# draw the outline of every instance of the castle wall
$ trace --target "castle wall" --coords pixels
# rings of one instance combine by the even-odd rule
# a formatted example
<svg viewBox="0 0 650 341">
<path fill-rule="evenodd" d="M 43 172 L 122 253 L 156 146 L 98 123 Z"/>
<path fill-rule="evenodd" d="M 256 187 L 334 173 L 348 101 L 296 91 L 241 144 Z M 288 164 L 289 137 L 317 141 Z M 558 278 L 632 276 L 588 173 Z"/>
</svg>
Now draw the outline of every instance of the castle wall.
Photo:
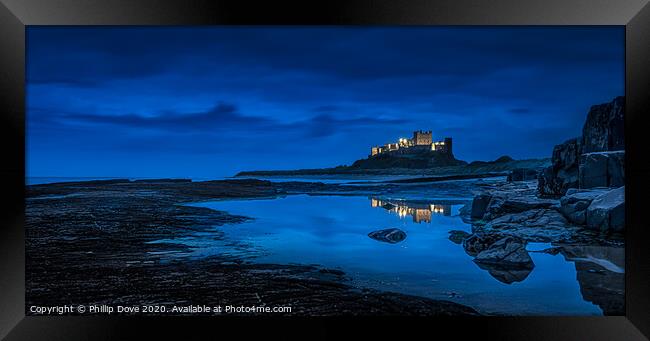
<svg viewBox="0 0 650 341">
<path fill-rule="evenodd" d="M 395 143 L 389 143 L 382 146 L 376 146 L 371 148 L 370 156 L 374 156 L 385 153 L 398 154 L 410 154 L 419 153 L 427 151 L 434 151 L 438 153 L 442 153 L 452 155 L 452 138 L 447 137 L 442 141 L 437 141 L 433 142 L 432 137 L 432 131 L 415 131 L 413 134 L 413 139 L 401 139 Z"/>
</svg>

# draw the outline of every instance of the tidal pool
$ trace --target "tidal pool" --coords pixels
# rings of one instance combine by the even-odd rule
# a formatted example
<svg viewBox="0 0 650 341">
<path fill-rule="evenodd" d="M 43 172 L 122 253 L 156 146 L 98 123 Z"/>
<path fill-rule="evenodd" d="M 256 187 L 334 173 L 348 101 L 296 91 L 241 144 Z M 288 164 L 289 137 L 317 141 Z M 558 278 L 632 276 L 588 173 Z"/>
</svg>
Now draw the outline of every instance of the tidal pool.
<svg viewBox="0 0 650 341">
<path fill-rule="evenodd" d="M 254 262 L 288 264 L 314 264 L 345 271 L 350 285 L 453 301 L 470 306 L 483 313 L 514 315 L 602 315 L 603 311 L 592 297 L 583 298 L 576 263 L 560 254 L 555 255 L 537 252 L 530 253 L 535 265 L 532 271 L 521 271 L 503 276 L 480 268 L 465 252 L 462 246 L 449 240 L 449 231 L 456 230 L 471 232 L 471 226 L 461 220 L 457 212 L 466 202 L 450 200 L 410 203 L 392 199 L 358 196 L 320 196 L 294 195 L 273 199 L 214 201 L 191 204 L 252 218 L 246 222 L 216 227 L 226 235 L 223 241 L 216 241 L 211 233 L 201 233 L 181 239 L 155 241 L 181 243 L 192 247 L 192 251 L 178 256 L 197 258 L 221 254 L 243 256 Z M 394 244 L 378 241 L 368 237 L 368 233 L 387 228 L 399 228 L 407 234 L 404 240 Z M 535 243 L 527 245 L 530 251 L 543 249 L 551 245 Z M 605 271 L 597 267 L 593 274 Z"/>
</svg>

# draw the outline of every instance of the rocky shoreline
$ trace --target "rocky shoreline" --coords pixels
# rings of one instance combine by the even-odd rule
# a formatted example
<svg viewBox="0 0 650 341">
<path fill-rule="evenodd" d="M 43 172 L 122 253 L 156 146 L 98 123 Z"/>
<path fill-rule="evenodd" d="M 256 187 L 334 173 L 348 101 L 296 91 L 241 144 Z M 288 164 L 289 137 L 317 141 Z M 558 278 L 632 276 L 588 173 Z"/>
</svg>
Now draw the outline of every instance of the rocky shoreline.
<svg viewBox="0 0 650 341">
<path fill-rule="evenodd" d="M 619 97 L 610 103 L 593 106 L 587 117 L 583 130 L 583 136 L 570 140 L 555 147 L 552 154 L 552 165 L 545 169 L 536 177 L 527 177 L 535 170 L 525 170 L 510 174 L 507 182 L 488 185 L 461 212 L 465 221 L 472 224 L 472 233 L 455 232 L 450 235 L 451 240 L 462 245 L 468 255 L 472 256 L 479 267 L 489 271 L 492 276 L 505 283 L 519 282 L 526 278 L 535 266 L 525 246 L 532 242 L 550 243 L 552 247 L 541 251 L 555 254 L 560 253 L 567 259 L 575 260 L 578 277 L 584 297 L 599 305 L 606 315 L 624 315 L 624 247 L 625 213 L 624 161 L 622 121 L 624 98 Z M 593 278 L 597 272 L 601 278 Z M 586 278 L 591 282 L 580 282 Z"/>
<path fill-rule="evenodd" d="M 196 182 L 181 180 L 150 180 L 144 181 L 108 180 L 28 186 L 26 209 L 26 315 L 31 305 L 95 304 L 122 305 L 199 305 L 292 306 L 291 314 L 302 315 L 478 315 L 474 309 L 452 302 L 352 287 L 340 271 L 311 266 L 266 264 L 253 264 L 234 257 L 212 257 L 200 260 L 162 261 L 165 253 L 182 251 L 185 246 L 169 243 L 148 243 L 154 240 L 178 238 L 197 232 L 211 233 L 216 240 L 223 239 L 222 235 L 214 226 L 243 221 L 248 218 L 203 208 L 180 205 L 183 203 L 234 198 L 260 198 L 287 195 L 288 191 L 309 193 L 318 190 L 334 190 L 340 186 L 308 183 L 281 184 L 256 180 L 235 180 Z"/>
</svg>

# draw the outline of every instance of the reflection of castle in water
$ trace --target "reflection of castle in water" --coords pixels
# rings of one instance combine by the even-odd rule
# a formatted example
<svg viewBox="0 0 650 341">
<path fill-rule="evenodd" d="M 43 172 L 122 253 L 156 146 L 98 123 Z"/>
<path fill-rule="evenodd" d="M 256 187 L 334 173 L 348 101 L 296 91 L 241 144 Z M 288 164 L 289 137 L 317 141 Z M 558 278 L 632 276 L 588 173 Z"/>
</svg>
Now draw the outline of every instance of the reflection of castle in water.
<svg viewBox="0 0 650 341">
<path fill-rule="evenodd" d="M 414 222 L 419 223 L 423 222 L 430 223 L 432 214 L 441 214 L 445 216 L 451 216 L 451 205 L 439 204 L 417 203 L 401 201 L 394 201 L 382 200 L 375 198 L 371 198 L 371 207 L 380 207 L 397 214 L 401 218 L 408 216 L 412 217 Z"/>
</svg>

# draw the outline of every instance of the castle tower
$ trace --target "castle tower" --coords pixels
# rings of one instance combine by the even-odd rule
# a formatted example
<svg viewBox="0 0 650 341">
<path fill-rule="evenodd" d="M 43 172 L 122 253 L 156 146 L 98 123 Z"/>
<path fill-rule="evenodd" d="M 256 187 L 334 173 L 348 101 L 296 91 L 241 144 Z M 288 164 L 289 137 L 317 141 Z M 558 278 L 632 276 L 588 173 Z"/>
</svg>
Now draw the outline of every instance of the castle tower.
<svg viewBox="0 0 650 341">
<path fill-rule="evenodd" d="M 452 155 L 452 139 L 451 137 L 447 137 L 444 139 L 445 147 L 446 151 L 448 155 Z"/>
<path fill-rule="evenodd" d="M 432 132 L 430 131 L 423 131 L 419 130 L 421 131 L 415 131 L 413 134 L 413 141 L 414 145 L 431 145 L 432 141 Z"/>
</svg>

